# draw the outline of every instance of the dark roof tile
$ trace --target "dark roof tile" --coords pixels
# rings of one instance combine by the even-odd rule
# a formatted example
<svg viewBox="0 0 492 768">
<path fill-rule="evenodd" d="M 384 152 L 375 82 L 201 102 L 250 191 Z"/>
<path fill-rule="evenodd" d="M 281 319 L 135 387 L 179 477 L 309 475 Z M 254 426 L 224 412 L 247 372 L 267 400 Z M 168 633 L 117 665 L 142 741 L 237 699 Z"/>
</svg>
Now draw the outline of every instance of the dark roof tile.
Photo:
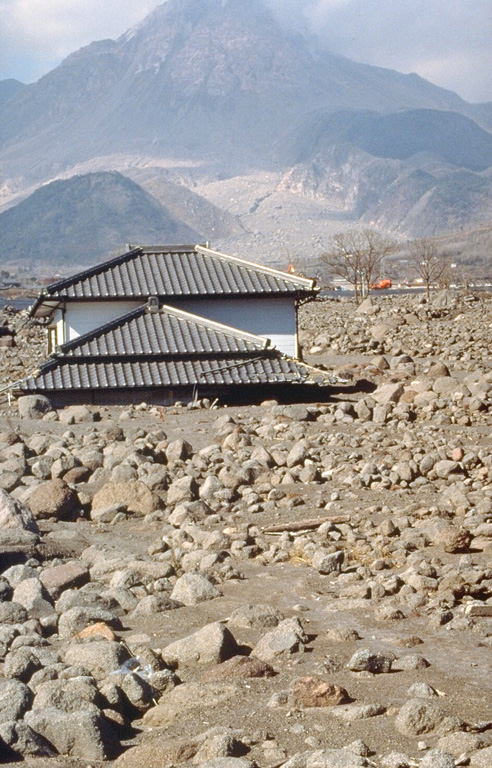
<svg viewBox="0 0 492 768">
<path fill-rule="evenodd" d="M 223 354 L 256 352 L 265 349 L 269 343 L 267 339 L 235 329 L 165 305 L 160 307 L 158 311 L 149 310 L 148 305 L 144 305 L 60 347 L 57 356 L 62 357 L 155 356 L 198 355 L 206 353 Z"/>
<path fill-rule="evenodd" d="M 256 358 L 224 358 L 176 360 L 140 360 L 130 361 L 86 360 L 66 359 L 53 361 L 43 367 L 38 374 L 23 381 L 20 388 L 24 392 L 43 392 L 88 389 L 97 390 L 111 388 L 149 388 L 206 385 L 243 385 L 261 383 L 294 382 L 300 383 L 306 380 L 309 372 L 303 365 L 279 355 L 271 357 L 266 353 L 259 353 Z"/>
<path fill-rule="evenodd" d="M 52 392 L 64 390 L 98 390 L 111 388 L 124 389 L 209 385 L 245 385 L 258 383 L 303 382 L 310 376 L 309 368 L 271 348 L 268 340 L 167 306 L 153 309 L 146 305 L 60 347 L 54 359 L 48 360 L 37 373 L 21 382 L 20 389 L 25 392 Z"/>
<path fill-rule="evenodd" d="M 200 296 L 279 295 L 300 294 L 311 295 L 315 289 L 313 281 L 217 252 L 201 246 L 141 246 L 104 263 L 90 268 L 72 277 L 48 286 L 33 307 L 32 314 L 43 314 L 42 307 L 55 299 L 71 299 L 146 298 L 153 295 L 170 298 Z"/>
</svg>

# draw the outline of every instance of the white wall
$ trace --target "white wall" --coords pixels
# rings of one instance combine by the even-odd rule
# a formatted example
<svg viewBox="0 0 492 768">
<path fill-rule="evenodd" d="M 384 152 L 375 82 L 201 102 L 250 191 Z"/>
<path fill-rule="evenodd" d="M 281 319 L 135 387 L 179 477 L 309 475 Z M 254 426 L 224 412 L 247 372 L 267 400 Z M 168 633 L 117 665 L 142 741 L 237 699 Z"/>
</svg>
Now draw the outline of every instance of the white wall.
<svg viewBox="0 0 492 768">
<path fill-rule="evenodd" d="M 101 302 L 67 302 L 65 310 L 65 336 L 64 341 L 67 342 L 79 337 L 123 315 L 141 305 L 143 302 L 133 301 L 103 301 Z"/>
<path fill-rule="evenodd" d="M 292 298 L 270 299 L 236 298 L 230 300 L 218 299 L 169 300 L 168 305 L 250 333 L 269 338 L 273 346 L 290 356 L 297 357 L 298 353 L 297 347 L 295 302 Z M 70 302 L 66 304 L 64 319 L 64 340 L 57 343 L 66 343 L 140 306 L 143 302 L 133 301 L 112 301 L 88 302 Z"/>
<path fill-rule="evenodd" d="M 65 339 L 64 334 L 64 320 L 63 311 L 60 309 L 56 310 L 52 317 L 52 320 L 50 324 L 56 326 L 56 345 L 59 346 L 64 343 Z"/>
<path fill-rule="evenodd" d="M 235 298 L 232 299 L 169 301 L 169 305 L 177 308 L 238 329 L 261 336 L 268 337 L 276 348 L 290 356 L 297 357 L 298 352 L 297 347 L 295 302 L 292 298 L 270 299 Z"/>
</svg>

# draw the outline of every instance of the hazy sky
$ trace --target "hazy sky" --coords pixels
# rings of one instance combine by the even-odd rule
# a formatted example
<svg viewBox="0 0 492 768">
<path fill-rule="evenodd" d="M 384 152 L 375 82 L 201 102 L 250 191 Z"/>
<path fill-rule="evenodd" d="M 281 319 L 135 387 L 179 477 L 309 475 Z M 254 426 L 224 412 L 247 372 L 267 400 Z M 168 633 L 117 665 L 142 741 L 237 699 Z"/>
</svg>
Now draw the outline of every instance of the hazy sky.
<svg viewBox="0 0 492 768">
<path fill-rule="evenodd" d="M 492 101 L 492 0 L 268 0 L 269 4 L 294 28 L 307 27 L 325 41 L 330 50 L 361 62 L 387 67 L 403 72 L 415 72 L 436 84 L 453 90 L 469 101 Z M 0 0 L 0 79 L 15 78 L 27 83 L 36 80 L 59 63 L 69 53 L 95 40 L 117 37 L 145 17 L 148 12 L 161 3 L 155 0 Z"/>
</svg>

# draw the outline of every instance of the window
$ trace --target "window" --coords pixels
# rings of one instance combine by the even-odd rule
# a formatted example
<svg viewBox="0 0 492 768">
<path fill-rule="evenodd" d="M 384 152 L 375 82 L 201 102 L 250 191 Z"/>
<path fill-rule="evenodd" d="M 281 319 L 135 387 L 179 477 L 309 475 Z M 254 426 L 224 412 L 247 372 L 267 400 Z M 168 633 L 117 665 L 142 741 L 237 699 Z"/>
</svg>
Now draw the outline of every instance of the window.
<svg viewBox="0 0 492 768">
<path fill-rule="evenodd" d="M 48 329 L 48 354 L 52 354 L 56 349 L 58 345 L 58 341 L 57 326 L 49 326 Z"/>
</svg>

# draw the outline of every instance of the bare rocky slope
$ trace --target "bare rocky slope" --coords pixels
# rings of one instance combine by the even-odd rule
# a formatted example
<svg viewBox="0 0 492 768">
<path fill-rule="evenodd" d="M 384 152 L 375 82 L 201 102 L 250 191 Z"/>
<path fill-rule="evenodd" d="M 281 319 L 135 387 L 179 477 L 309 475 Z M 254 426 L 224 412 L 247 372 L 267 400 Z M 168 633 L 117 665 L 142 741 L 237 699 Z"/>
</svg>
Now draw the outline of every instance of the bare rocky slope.
<svg viewBox="0 0 492 768">
<path fill-rule="evenodd" d="M 324 403 L 227 408 L 200 401 L 196 407 L 151 408 L 143 404 L 127 408 L 70 407 L 54 412 L 43 398 L 29 397 L 9 405 L 4 394 L 0 423 L 0 761 L 21 759 L 31 767 L 192 768 L 414 768 L 489 768 L 492 764 L 491 680 L 488 673 L 492 631 L 492 458 L 490 434 L 492 377 L 489 330 L 492 319 L 492 301 L 485 295 L 447 293 L 435 295 L 429 304 L 421 297 L 379 298 L 356 307 L 349 302 L 317 301 L 302 308 L 300 333 L 308 361 L 330 367 L 350 383 Z M 2 379 L 11 380 L 42 352 L 39 330 L 26 326 L 22 312 L 3 315 Z"/>
<path fill-rule="evenodd" d="M 15 264 L 28 262 L 32 264 L 67 264 L 68 259 L 71 263 L 90 264 L 115 251 L 125 252 L 127 242 L 156 243 L 201 242 L 204 238 L 131 180 L 116 172 L 88 174 L 44 185 L 24 201 L 0 214 L 0 228 L 2 232 L 3 259 Z"/>
</svg>

